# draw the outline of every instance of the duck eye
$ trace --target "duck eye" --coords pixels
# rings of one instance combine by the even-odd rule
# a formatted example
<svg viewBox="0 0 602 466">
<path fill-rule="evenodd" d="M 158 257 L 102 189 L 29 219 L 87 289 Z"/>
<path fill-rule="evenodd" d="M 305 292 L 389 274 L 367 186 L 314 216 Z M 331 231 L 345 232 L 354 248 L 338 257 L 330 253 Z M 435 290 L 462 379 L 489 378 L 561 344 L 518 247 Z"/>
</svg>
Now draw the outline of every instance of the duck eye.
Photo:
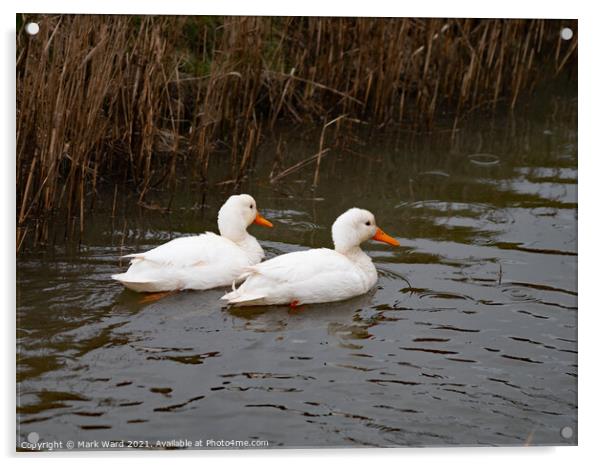
<svg viewBox="0 0 602 466">
<path fill-rule="evenodd" d="M 251 203 L 250 208 L 251 209 L 253 209 L 253 205 Z"/>
<path fill-rule="evenodd" d="M 365 225 L 370 226 L 371 224 L 370 220 L 369 222 L 368 220 L 365 224 Z"/>
</svg>

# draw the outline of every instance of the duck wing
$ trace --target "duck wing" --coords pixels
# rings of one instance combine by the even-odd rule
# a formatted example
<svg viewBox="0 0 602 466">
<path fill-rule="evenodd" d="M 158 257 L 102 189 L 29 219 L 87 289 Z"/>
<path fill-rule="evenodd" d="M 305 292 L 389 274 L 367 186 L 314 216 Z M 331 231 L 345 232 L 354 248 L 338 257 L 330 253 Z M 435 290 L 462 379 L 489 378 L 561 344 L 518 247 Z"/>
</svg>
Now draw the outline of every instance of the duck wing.
<svg viewBox="0 0 602 466">
<path fill-rule="evenodd" d="M 323 248 L 286 254 L 256 265 L 248 267 L 242 277 L 246 279 L 241 286 L 221 298 L 233 304 L 283 304 L 298 301 L 302 303 L 328 301 L 343 299 L 349 295 L 357 294 L 355 290 L 362 287 L 362 281 L 353 263 L 345 256 L 333 250 Z"/>
<path fill-rule="evenodd" d="M 122 257 L 131 259 L 132 264 L 142 261 L 148 261 L 160 266 L 173 266 L 186 267 L 224 260 L 224 254 L 231 254 L 238 249 L 232 241 L 210 232 L 201 235 L 195 236 L 177 238 L 155 248 L 143 253 L 130 254 Z"/>
<path fill-rule="evenodd" d="M 120 282 L 126 287 L 139 292 L 150 291 L 162 291 L 186 288 L 205 289 L 226 284 L 230 282 L 232 273 L 239 273 L 249 263 L 245 255 L 236 244 L 229 240 L 213 233 L 206 233 L 198 236 L 184 237 L 175 239 L 144 253 L 132 254 L 123 257 L 131 259 L 130 266 L 126 273 L 112 275 L 112 278 Z"/>
</svg>

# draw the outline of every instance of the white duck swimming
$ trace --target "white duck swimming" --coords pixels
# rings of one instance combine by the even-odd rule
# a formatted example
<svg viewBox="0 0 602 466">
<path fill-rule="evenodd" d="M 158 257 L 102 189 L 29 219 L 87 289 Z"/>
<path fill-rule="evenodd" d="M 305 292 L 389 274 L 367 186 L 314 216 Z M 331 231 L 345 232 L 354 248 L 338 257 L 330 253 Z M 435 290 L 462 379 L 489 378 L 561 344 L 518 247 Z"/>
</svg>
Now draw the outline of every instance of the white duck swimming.
<svg viewBox="0 0 602 466">
<path fill-rule="evenodd" d="M 126 273 L 116 274 L 111 277 L 130 289 L 139 292 L 153 292 L 172 291 L 186 289 L 203 290 L 229 285 L 244 272 L 245 267 L 259 263 L 264 258 L 264 252 L 257 240 L 246 231 L 248 226 L 253 223 L 269 227 L 274 226 L 258 213 L 255 200 L 249 194 L 232 195 L 221 208 L 218 214 L 218 227 L 220 235 L 209 232 L 196 236 L 178 238 L 144 253 L 126 255 L 125 258 L 131 258 L 131 265 Z"/>
<path fill-rule="evenodd" d="M 377 271 L 369 256 L 361 250 L 360 244 L 365 241 L 371 239 L 399 246 L 397 241 L 377 227 L 373 214 L 366 210 L 356 208 L 352 208 L 337 218 L 332 227 L 332 237 L 336 249 L 321 248 L 285 254 L 256 265 L 247 267 L 240 279 L 246 279 L 239 287 L 221 298 L 236 306 L 270 305 L 275 304 L 289 304 L 294 307 L 303 304 L 338 301 L 365 293 L 373 287 L 377 280 Z"/>
</svg>

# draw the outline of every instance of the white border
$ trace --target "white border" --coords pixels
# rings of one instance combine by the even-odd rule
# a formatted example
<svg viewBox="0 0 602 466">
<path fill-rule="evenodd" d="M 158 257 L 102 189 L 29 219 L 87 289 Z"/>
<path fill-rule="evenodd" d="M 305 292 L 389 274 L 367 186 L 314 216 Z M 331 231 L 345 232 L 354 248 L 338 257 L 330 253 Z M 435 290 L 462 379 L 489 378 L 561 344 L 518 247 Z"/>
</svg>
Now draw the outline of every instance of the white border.
<svg viewBox="0 0 602 466">
<path fill-rule="evenodd" d="M 449 1 L 344 1 L 304 0 L 295 2 L 258 0 L 144 0 L 105 0 L 101 2 L 23 0 L 11 6 L 2 1 L 2 84 L 0 88 L 7 106 L 1 114 L 0 130 L 4 144 L 3 164 L 1 173 L 4 222 L 0 229 L 1 259 L 0 285 L 5 304 L 3 308 L 5 338 L 2 347 L 6 370 L 4 380 L 0 385 L 2 393 L 2 450 L 11 462 L 15 460 L 15 375 L 15 285 L 14 229 L 15 225 L 14 172 L 15 142 L 15 79 L 14 70 L 15 52 L 14 37 L 16 12 L 195 14 L 363 16 L 413 16 L 579 18 L 579 28 L 579 221 L 579 447 L 474 449 L 460 448 L 378 450 L 374 449 L 174 452 L 90 453 L 18 454 L 18 458 L 28 462 L 37 458 L 49 463 L 80 462 L 84 459 L 92 465 L 114 458 L 125 457 L 134 464 L 159 464 L 170 458 L 198 465 L 200 460 L 227 464 L 232 461 L 254 464 L 298 464 L 319 460 L 333 461 L 341 460 L 348 464 L 364 464 L 368 459 L 399 464 L 408 461 L 430 464 L 488 465 L 506 465 L 510 462 L 545 462 L 546 466 L 588 463 L 596 456 L 600 423 L 600 349 L 597 343 L 602 311 L 598 305 L 600 251 L 599 206 L 602 169 L 602 155 L 598 117 L 602 108 L 600 62 L 600 53 L 602 22 L 593 2 L 565 1 L 527 2 L 523 0 L 507 0 L 496 2 L 459 0 Z"/>
<path fill-rule="evenodd" d="M 141 0 L 105 0 L 101 2 L 80 2 L 69 0 L 40 1 L 36 0 L 23 0 L 18 3 L 19 12 L 76 13 L 105 13 L 132 14 L 136 13 L 157 14 L 277 15 L 332 16 L 388 16 L 427 17 L 432 16 L 457 17 L 576 18 L 578 2 L 550 0 L 543 3 L 520 0 L 505 0 L 501 2 L 486 2 L 462 0 L 446 1 L 412 1 L 398 2 L 383 0 L 360 1 L 356 0 L 305 0 L 293 2 L 268 0 L 196 0 L 145 1 Z"/>
</svg>

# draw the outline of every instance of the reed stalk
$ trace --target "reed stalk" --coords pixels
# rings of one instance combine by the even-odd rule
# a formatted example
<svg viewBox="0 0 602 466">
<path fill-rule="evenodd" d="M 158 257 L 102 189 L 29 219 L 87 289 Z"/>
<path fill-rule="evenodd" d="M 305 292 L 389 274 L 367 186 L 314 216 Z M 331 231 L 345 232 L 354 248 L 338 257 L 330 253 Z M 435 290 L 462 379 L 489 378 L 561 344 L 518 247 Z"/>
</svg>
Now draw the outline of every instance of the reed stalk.
<svg viewBox="0 0 602 466">
<path fill-rule="evenodd" d="M 48 243 L 48 222 L 61 221 L 83 234 L 88 210 L 101 191 L 112 197 L 113 216 L 118 194 L 135 188 L 141 206 L 150 189 L 166 186 L 176 189 L 178 174 L 185 166 L 196 179 L 210 184 L 209 171 L 212 157 L 229 157 L 233 189 L 241 184 L 266 131 L 282 121 L 323 127 L 316 155 L 306 160 L 315 161 L 314 184 L 318 183 L 321 157 L 329 150 L 325 146 L 325 128 L 336 123 L 335 140 L 344 145 L 345 131 L 339 131 L 345 121 L 363 121 L 375 127 L 419 128 L 432 126 L 446 110 L 456 115 L 456 122 L 469 109 L 494 106 L 503 98 L 511 107 L 539 81 L 563 72 L 575 80 L 577 35 L 568 44 L 558 38 L 561 27 L 569 26 L 576 32 L 576 22 L 552 20 L 519 20 L 235 17 L 160 17 L 152 16 L 27 15 L 17 15 L 17 249 L 22 247 L 26 235 L 38 244 Z M 39 22 L 41 32 L 30 38 L 22 26 L 29 21 Z M 294 165 L 271 178 L 275 181 L 297 170 Z"/>
</svg>

